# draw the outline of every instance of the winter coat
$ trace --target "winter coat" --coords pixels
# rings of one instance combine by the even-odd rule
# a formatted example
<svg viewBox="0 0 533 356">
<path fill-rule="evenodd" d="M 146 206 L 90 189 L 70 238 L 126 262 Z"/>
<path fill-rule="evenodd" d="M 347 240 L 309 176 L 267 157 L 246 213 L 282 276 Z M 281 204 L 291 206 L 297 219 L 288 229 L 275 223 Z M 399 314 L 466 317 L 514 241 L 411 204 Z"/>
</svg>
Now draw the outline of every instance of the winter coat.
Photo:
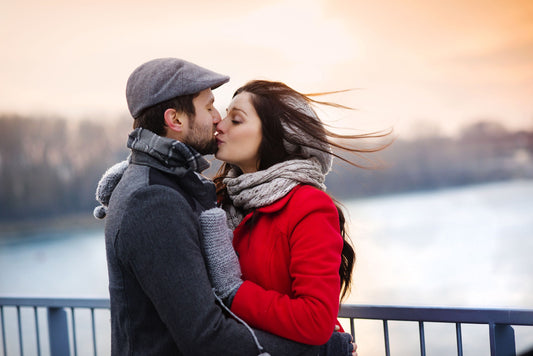
<svg viewBox="0 0 533 356">
<path fill-rule="evenodd" d="M 339 271 L 343 241 L 340 233 L 338 212 L 332 200 L 325 192 L 308 185 L 298 185 L 284 197 L 270 205 L 259 208 L 248 214 L 234 231 L 233 245 L 238 255 L 243 275 L 244 282 L 238 290 L 230 308 L 252 326 L 299 342 L 316 345 L 325 344 L 333 333 L 339 308 L 340 277 Z"/>
</svg>

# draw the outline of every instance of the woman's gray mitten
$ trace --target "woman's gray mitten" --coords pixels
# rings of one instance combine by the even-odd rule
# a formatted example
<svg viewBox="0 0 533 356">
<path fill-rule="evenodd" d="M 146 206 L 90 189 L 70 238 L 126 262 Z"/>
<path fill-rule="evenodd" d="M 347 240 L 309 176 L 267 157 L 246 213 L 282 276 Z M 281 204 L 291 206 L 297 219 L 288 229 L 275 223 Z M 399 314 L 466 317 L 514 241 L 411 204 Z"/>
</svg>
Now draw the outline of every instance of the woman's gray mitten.
<svg viewBox="0 0 533 356">
<path fill-rule="evenodd" d="M 203 237 L 203 245 L 211 281 L 217 295 L 227 303 L 228 296 L 231 300 L 242 283 L 241 271 L 238 258 L 232 245 L 233 233 L 227 226 L 225 211 L 219 208 L 214 208 L 204 211 L 200 216 L 200 221 Z"/>
</svg>

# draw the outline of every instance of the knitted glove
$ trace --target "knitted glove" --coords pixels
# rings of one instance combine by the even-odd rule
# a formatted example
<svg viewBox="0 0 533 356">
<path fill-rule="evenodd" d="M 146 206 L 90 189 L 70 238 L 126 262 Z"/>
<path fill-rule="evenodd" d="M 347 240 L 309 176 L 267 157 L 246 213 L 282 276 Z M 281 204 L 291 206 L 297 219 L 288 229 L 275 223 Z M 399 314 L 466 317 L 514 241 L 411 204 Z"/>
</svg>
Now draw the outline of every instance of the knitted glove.
<svg viewBox="0 0 533 356">
<path fill-rule="evenodd" d="M 203 245 L 210 279 L 217 295 L 223 300 L 226 305 L 230 306 L 233 298 L 238 289 L 242 285 L 241 271 L 238 259 L 232 245 L 233 231 L 227 227 L 225 211 L 219 208 L 213 208 L 202 212 L 199 218 L 203 236 Z"/>
<path fill-rule="evenodd" d="M 111 195 L 113 191 L 122 177 L 129 164 L 129 159 L 128 159 L 114 165 L 107 170 L 99 181 L 96 192 L 96 200 L 102 204 L 96 207 L 93 212 L 93 215 L 98 219 L 104 219 L 107 213 L 107 209 Z"/>
<path fill-rule="evenodd" d="M 342 332 L 333 332 L 333 333 L 328 342 L 320 347 L 319 356 L 351 356 L 354 350 L 354 346 L 352 343 L 352 337 L 350 334 Z"/>
</svg>

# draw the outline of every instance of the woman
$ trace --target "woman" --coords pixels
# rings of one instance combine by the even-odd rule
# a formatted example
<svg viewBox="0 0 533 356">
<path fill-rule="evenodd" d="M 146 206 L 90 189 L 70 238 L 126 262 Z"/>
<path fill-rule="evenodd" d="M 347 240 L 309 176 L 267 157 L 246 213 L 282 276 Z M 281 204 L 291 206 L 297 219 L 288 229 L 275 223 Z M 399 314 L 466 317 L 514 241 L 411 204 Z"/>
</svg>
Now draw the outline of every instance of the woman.
<svg viewBox="0 0 533 356">
<path fill-rule="evenodd" d="M 333 155 L 346 160 L 331 151 L 331 146 L 357 153 L 378 151 L 384 146 L 373 149 L 348 148 L 335 143 L 329 138 L 344 138 L 355 139 L 385 136 L 381 134 L 354 136 L 336 135 L 326 130 L 310 104 L 316 101 L 279 82 L 253 81 L 237 90 L 227 111 L 227 116 L 217 126 L 218 159 L 225 161 L 215 179 L 219 203 L 228 215 L 228 225 L 233 230 L 233 240 L 230 228 L 223 231 L 226 214 L 219 208 L 206 211 L 200 218 L 211 277 L 216 292 L 236 315 L 252 326 L 289 339 L 308 344 L 323 345 L 329 340 L 336 326 L 340 327 L 337 318 L 340 297 L 349 292 L 355 253 L 345 238 L 343 213 L 325 192 L 325 176 L 330 171 Z M 232 239 L 236 254 L 231 249 Z"/>
</svg>

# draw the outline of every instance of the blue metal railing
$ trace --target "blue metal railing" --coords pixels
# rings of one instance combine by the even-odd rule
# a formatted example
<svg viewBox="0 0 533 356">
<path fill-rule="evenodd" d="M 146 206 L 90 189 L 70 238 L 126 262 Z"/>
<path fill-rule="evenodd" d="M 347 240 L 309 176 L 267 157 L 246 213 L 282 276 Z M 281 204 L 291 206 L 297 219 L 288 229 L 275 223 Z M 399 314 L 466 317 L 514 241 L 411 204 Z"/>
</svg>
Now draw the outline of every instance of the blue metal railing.
<svg viewBox="0 0 533 356">
<path fill-rule="evenodd" d="M 13 343 L 18 344 L 18 349 L 9 354 L 25 355 L 29 353 L 27 344 L 32 332 L 25 330 L 32 329 L 22 325 L 30 322 L 22 316 L 22 311 L 30 311 L 34 335 L 30 355 L 79 355 L 80 347 L 77 338 L 78 331 L 76 311 L 88 310 L 90 314 L 90 327 L 83 325 L 84 329 L 90 329 L 93 355 L 97 356 L 97 335 L 102 335 L 97 332 L 95 317 L 95 310 L 102 310 L 107 314 L 105 320 L 109 324 L 109 299 L 21 298 L 0 298 L 0 315 L 2 347 L 3 356 L 8 355 L 8 342 L 14 350 Z M 390 356 L 390 342 L 389 321 L 418 322 L 420 356 L 426 356 L 425 323 L 449 323 L 455 325 L 457 356 L 463 356 L 462 324 L 483 324 L 489 327 L 490 356 L 516 356 L 515 334 L 513 326 L 526 326 L 533 327 L 533 310 L 499 309 L 436 308 L 416 307 L 342 305 L 338 318 L 349 320 L 349 330 L 355 338 L 355 321 L 361 319 L 382 321 L 385 355 Z M 12 312 L 11 320 L 17 325 L 7 325 L 6 316 L 8 310 Z M 14 338 L 8 338 L 7 329 L 14 330 L 10 335 L 17 334 Z M 42 329 L 43 319 L 46 318 L 46 327 Z M 109 332 L 104 337 L 109 340 Z M 83 350 L 87 351 L 86 344 Z"/>
<path fill-rule="evenodd" d="M 533 326 L 533 310 L 499 309 L 436 308 L 420 307 L 372 306 L 342 305 L 339 314 L 339 318 L 346 318 L 350 320 L 350 331 L 355 338 L 354 329 L 354 319 L 382 320 L 383 324 L 385 351 L 386 356 L 390 356 L 390 348 L 389 321 L 411 321 L 418 322 L 420 351 L 421 356 L 426 356 L 425 323 L 450 323 L 455 324 L 457 353 L 458 356 L 463 356 L 462 324 L 484 324 L 489 326 L 490 356 L 516 356 L 516 350 L 515 334 L 512 326 Z"/>
<path fill-rule="evenodd" d="M 8 341 L 16 341 L 7 337 L 7 331 L 9 327 L 6 322 L 6 313 L 10 308 L 16 311 L 15 319 L 18 343 L 18 353 L 14 353 L 23 356 L 31 348 L 30 354 L 39 356 L 43 354 L 77 356 L 81 348 L 78 344 L 77 333 L 76 311 L 87 310 L 90 314 L 90 332 L 92 336 L 92 346 L 93 354 L 97 356 L 97 333 L 95 319 L 95 310 L 99 309 L 104 310 L 108 314 L 106 319 L 108 323 L 110 303 L 108 299 L 78 299 L 56 298 L 12 298 L 0 297 L 0 321 L 3 356 L 8 356 Z M 33 311 L 33 319 L 34 337 L 30 343 L 30 332 L 23 333 L 23 320 L 22 313 L 23 309 Z M 41 329 L 43 317 L 46 319 L 46 327 Z M 83 344 L 83 348 L 86 352 L 87 346 Z M 66 315 L 70 313 L 70 320 Z M 47 343 L 48 347 L 42 344 Z M 41 312 L 45 312 L 45 317 Z M 48 337 L 43 338 L 43 334 Z"/>
</svg>

